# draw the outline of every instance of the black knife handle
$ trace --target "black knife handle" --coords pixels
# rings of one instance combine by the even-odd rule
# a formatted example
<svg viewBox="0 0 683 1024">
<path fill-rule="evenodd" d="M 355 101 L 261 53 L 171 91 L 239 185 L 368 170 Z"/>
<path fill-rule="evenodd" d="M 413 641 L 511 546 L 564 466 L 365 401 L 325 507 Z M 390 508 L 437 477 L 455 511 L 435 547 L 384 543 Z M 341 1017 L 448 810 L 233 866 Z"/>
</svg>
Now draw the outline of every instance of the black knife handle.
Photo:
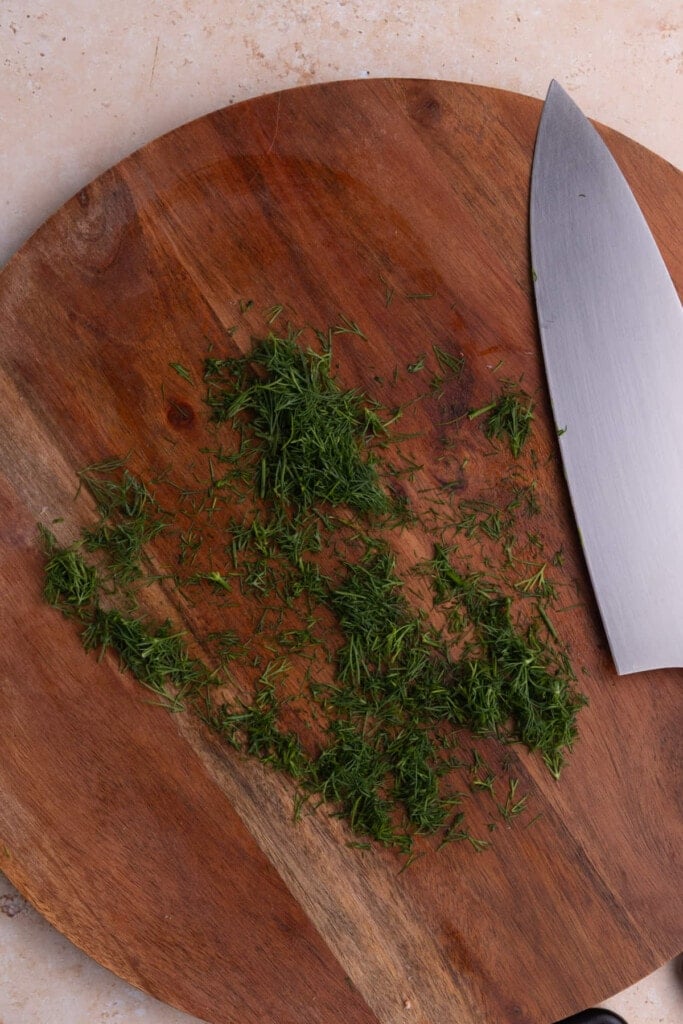
<svg viewBox="0 0 683 1024">
<path fill-rule="evenodd" d="M 627 1022 L 620 1016 L 610 1011 L 597 1008 L 599 1009 L 587 1009 L 555 1023 L 557 1024 L 627 1024 Z"/>
</svg>

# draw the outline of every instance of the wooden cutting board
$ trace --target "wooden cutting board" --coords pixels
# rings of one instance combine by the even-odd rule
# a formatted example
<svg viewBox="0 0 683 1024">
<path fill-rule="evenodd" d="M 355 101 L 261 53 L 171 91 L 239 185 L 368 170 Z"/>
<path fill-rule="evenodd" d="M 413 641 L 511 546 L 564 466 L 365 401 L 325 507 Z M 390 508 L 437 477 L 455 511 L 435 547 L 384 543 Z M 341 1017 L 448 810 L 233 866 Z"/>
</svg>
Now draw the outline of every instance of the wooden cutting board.
<svg viewBox="0 0 683 1024">
<path fill-rule="evenodd" d="M 0 867 L 49 920 L 90 955 L 135 985 L 214 1024 L 416 1022 L 549 1022 L 609 996 L 679 952 L 681 944 L 680 669 L 616 678 L 591 598 L 567 504 L 545 395 L 531 292 L 527 229 L 529 173 L 541 103 L 510 93 L 443 82 L 386 80 L 327 84 L 263 97 L 211 114 L 150 144 L 78 193 L 30 240 L 0 275 L 0 511 L 2 647 L 0 655 Z M 537 480 L 545 511 L 538 529 L 565 552 L 563 571 L 573 590 L 558 621 L 591 704 L 580 715 L 580 739 L 559 784 L 526 750 L 509 748 L 536 820 L 497 828 L 490 849 L 478 854 L 466 841 L 427 854 L 399 874 L 404 858 L 391 851 L 352 850 L 344 824 L 321 808 L 293 826 L 290 782 L 215 742 L 196 722 L 153 705 L 113 660 L 85 654 L 74 627 L 41 601 L 41 558 L 35 522 L 47 523 L 68 540 L 93 510 L 73 501 L 79 467 L 127 451 L 139 472 L 170 463 L 186 474 L 205 432 L 202 393 L 168 369 L 171 361 L 197 368 L 211 343 L 226 352 L 264 329 L 264 310 L 280 302 L 294 322 L 326 328 L 343 314 L 360 324 L 368 340 L 350 335 L 336 348 L 341 379 L 368 389 L 396 368 L 397 395 L 408 400 L 418 376 L 403 369 L 434 344 L 465 355 L 467 371 L 448 398 L 453 418 L 490 398 L 501 372 L 536 394 Z M 677 284 L 683 281 L 681 176 L 672 166 L 612 130 L 600 129 L 635 191 Z M 460 483 L 463 496 L 485 487 L 492 464 L 474 433 L 444 454 L 447 417 L 435 398 L 425 403 L 416 454 L 428 483 L 455 479 L 466 448 L 470 466 Z M 181 608 L 162 589 L 148 600 L 196 631 L 199 612 Z M 473 805 L 474 822 L 485 832 L 487 816 Z"/>
</svg>

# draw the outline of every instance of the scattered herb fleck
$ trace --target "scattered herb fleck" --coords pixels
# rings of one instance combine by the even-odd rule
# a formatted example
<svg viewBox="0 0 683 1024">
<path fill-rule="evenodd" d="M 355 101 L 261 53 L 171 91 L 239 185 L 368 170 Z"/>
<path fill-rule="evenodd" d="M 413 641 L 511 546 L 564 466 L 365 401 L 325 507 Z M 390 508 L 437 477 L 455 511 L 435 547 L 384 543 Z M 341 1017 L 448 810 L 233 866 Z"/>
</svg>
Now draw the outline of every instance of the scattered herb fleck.
<svg viewBox="0 0 683 1024">
<path fill-rule="evenodd" d="M 465 360 L 464 356 L 455 357 L 448 353 L 437 345 L 433 345 L 432 348 L 440 368 L 444 372 L 449 371 L 451 375 L 457 378 L 461 376 L 465 366 Z"/>
<path fill-rule="evenodd" d="M 189 383 L 192 384 L 193 382 L 191 375 L 188 369 L 184 367 L 181 363 L 172 362 L 168 364 L 177 374 Z"/>
<path fill-rule="evenodd" d="M 424 368 L 425 364 L 425 356 L 421 355 L 417 360 L 407 365 L 407 371 L 412 374 L 418 372 Z"/>
</svg>

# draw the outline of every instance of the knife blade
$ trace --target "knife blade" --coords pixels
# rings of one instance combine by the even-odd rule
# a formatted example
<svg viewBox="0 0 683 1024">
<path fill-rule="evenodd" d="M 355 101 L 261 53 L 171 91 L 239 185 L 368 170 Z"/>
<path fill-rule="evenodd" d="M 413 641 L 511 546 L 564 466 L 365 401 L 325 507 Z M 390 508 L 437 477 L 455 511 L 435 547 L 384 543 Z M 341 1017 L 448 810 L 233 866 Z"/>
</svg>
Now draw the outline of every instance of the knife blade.
<svg viewBox="0 0 683 1024">
<path fill-rule="evenodd" d="M 531 177 L 530 238 L 536 307 L 543 356 L 564 471 L 590 578 L 616 670 L 621 675 L 649 669 L 683 666 L 683 312 L 674 285 L 642 213 L 624 177 L 600 135 L 558 83 L 551 82 L 538 127 Z"/>
</svg>

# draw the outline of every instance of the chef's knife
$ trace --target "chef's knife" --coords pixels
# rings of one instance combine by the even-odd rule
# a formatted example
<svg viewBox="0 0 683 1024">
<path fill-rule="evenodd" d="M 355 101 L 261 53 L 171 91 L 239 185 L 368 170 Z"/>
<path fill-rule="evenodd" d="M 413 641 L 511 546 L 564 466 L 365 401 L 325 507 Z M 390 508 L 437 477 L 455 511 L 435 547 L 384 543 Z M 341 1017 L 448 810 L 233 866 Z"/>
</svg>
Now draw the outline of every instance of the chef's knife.
<svg viewBox="0 0 683 1024">
<path fill-rule="evenodd" d="M 530 223 L 532 268 L 543 355 L 565 474 L 591 580 L 617 673 L 624 674 L 648 669 L 683 666 L 683 311 L 669 274 L 635 198 L 600 135 L 556 81 L 551 83 L 542 113 L 532 168 Z"/>
</svg>

